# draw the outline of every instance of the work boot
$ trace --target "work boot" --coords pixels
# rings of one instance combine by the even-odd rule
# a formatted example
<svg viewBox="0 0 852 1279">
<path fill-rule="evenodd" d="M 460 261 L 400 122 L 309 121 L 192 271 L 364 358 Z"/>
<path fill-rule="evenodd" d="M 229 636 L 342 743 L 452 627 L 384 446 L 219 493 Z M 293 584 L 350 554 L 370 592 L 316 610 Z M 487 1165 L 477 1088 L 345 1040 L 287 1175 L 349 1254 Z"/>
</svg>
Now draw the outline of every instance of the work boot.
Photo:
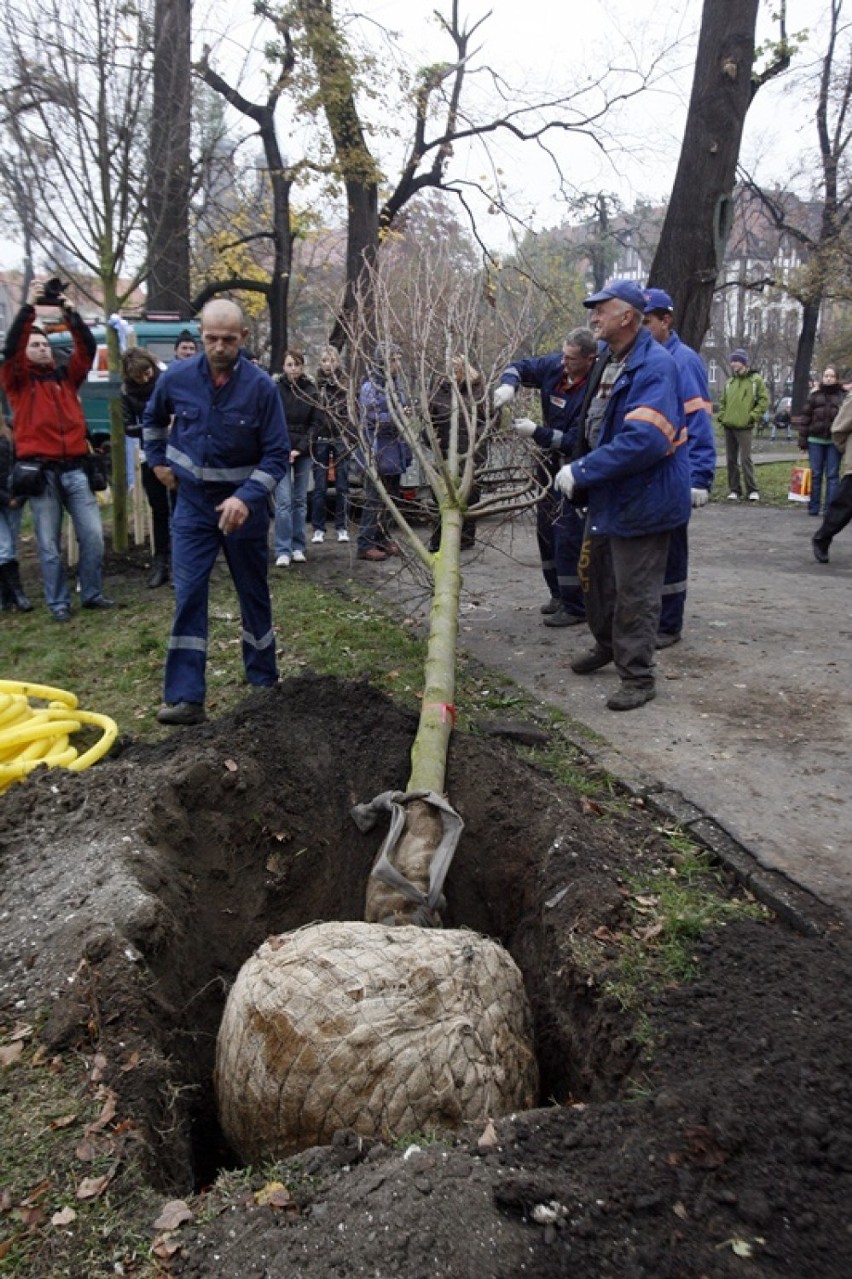
<svg viewBox="0 0 852 1279">
<path fill-rule="evenodd" d="M 200 724 L 206 721 L 206 712 L 202 703 L 186 702 L 180 702 L 172 704 L 167 704 L 160 708 L 156 717 L 159 723 L 175 726 L 187 726 Z"/>
<path fill-rule="evenodd" d="M 543 625 L 550 627 L 568 627 L 583 624 L 586 618 L 571 613 L 562 606 L 543 617 Z"/>
<path fill-rule="evenodd" d="M 609 664 L 613 659 L 613 652 L 597 645 L 592 649 L 570 661 L 571 670 L 578 674 L 586 674 L 591 673 Z"/>
<path fill-rule="evenodd" d="M 657 633 L 655 644 L 655 649 L 663 649 L 676 645 L 681 639 L 681 632 L 665 632 L 661 631 Z"/>
<path fill-rule="evenodd" d="M 5 577 L 3 573 L 3 566 L 0 566 L 0 611 L 13 610 L 14 606 L 14 598 L 12 593 L 6 584 Z"/>
<path fill-rule="evenodd" d="M 654 699 L 656 695 L 654 684 L 641 685 L 634 683 L 622 683 L 620 687 L 608 698 L 606 704 L 608 708 L 614 711 L 625 711 L 635 709 Z"/>
<path fill-rule="evenodd" d="M 17 560 L 11 560 L 0 567 L 0 573 L 5 591 L 5 596 L 8 600 L 6 607 L 15 608 L 21 612 L 28 612 L 33 610 L 33 606 L 23 589 L 20 577 L 19 565 Z"/>
<path fill-rule="evenodd" d="M 167 584 L 169 580 L 169 557 L 165 554 L 156 554 L 153 558 L 151 571 L 146 584 L 148 589 L 155 589 L 163 586 Z"/>
<path fill-rule="evenodd" d="M 551 597 L 547 603 L 540 606 L 540 613 L 547 615 L 556 613 L 561 607 L 561 600 L 557 597 Z"/>
</svg>

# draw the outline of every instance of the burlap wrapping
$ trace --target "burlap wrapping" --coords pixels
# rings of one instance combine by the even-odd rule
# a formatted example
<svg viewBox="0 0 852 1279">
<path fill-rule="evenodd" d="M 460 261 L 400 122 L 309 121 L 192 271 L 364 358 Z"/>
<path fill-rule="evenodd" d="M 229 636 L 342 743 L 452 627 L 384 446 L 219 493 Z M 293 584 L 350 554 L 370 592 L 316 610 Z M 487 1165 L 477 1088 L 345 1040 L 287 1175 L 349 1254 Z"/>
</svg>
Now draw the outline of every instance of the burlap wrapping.
<svg viewBox="0 0 852 1279">
<path fill-rule="evenodd" d="M 330 1142 L 336 1130 L 350 1128 L 362 1135 L 392 1137 L 446 1128 L 531 1107 L 536 1099 L 537 1071 L 530 1033 L 531 1019 L 519 969 L 501 945 L 466 930 L 432 931 L 413 926 L 391 927 L 360 922 L 327 922 L 269 939 L 242 967 L 228 999 L 218 1037 L 215 1077 L 221 1125 L 236 1153 L 248 1163 Z"/>
</svg>

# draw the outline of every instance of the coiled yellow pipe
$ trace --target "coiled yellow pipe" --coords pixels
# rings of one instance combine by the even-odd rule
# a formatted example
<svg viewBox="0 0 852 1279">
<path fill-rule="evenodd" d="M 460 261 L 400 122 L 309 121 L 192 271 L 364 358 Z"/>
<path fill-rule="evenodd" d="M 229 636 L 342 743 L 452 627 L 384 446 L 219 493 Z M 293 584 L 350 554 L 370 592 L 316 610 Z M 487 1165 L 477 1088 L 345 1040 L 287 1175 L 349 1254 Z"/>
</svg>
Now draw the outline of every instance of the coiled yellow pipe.
<svg viewBox="0 0 852 1279">
<path fill-rule="evenodd" d="M 114 743 L 118 730 L 117 723 L 107 716 L 78 709 L 78 699 L 74 694 L 51 686 L 0 679 L 0 794 L 16 781 L 21 781 L 39 767 L 63 767 L 72 771 L 82 771 L 104 756 Z M 69 735 L 78 731 L 85 724 L 101 728 L 103 734 L 93 746 L 81 753 L 69 744 Z M 30 699 L 46 702 L 47 706 L 30 706 Z"/>
</svg>

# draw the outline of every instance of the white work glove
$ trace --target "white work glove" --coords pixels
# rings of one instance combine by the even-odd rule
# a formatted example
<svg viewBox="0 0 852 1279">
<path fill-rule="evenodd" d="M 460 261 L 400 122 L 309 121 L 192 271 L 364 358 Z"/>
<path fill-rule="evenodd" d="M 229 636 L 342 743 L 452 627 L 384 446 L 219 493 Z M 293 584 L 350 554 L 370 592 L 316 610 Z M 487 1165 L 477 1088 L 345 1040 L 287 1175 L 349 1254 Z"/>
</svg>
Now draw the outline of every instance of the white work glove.
<svg viewBox="0 0 852 1279">
<path fill-rule="evenodd" d="M 693 508 L 699 508 L 708 503 L 710 494 L 708 490 L 691 488 L 691 504 Z"/>
<path fill-rule="evenodd" d="M 509 384 L 504 384 L 497 387 L 494 393 L 493 402 L 495 410 L 499 410 L 505 405 L 510 403 L 515 398 L 515 387 Z"/>
<path fill-rule="evenodd" d="M 523 438 L 531 438 L 538 428 L 538 424 L 529 418 L 521 418 L 512 420 L 511 427 L 517 434 Z"/>
<path fill-rule="evenodd" d="M 575 485 L 575 477 L 571 465 L 564 465 L 557 473 L 554 480 L 554 487 L 563 493 L 566 498 L 570 499 L 574 491 Z"/>
</svg>

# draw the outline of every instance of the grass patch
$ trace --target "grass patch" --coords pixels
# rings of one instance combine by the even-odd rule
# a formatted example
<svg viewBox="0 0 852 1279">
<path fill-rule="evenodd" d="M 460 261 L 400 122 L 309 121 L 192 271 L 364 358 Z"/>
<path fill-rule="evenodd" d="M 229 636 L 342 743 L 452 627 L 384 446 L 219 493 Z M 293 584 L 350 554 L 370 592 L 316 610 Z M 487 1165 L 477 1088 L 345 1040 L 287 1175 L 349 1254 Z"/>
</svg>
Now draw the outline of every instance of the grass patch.
<svg viewBox="0 0 852 1279">
<path fill-rule="evenodd" d="M 97 1059 L 85 1060 L 77 1054 L 49 1057 L 32 1028 L 6 1025 L 0 1033 L 3 1054 L 21 1054 L 3 1069 L 0 1093 L 0 1131 L 3 1147 L 3 1182 L 0 1199 L 0 1275 L 15 1275 L 17 1279 L 59 1279 L 63 1276 L 91 1279 L 123 1274 L 145 1279 L 161 1273 L 150 1257 L 153 1224 L 163 1200 L 144 1183 L 135 1147 L 139 1141 L 131 1120 L 114 1113 L 114 1095 L 98 1082 Z"/>
<path fill-rule="evenodd" d="M 694 946 L 702 936 L 739 918 L 769 919 L 770 911 L 746 895 L 729 893 L 722 873 L 709 853 L 697 847 L 679 828 L 662 828 L 661 833 L 671 846 L 671 856 L 645 874 L 625 877 L 624 888 L 629 919 L 623 930 L 606 940 L 612 948 L 603 985 L 605 993 L 614 997 L 623 1009 L 640 1014 L 647 997 L 666 987 L 695 980 L 700 969 Z"/>
<path fill-rule="evenodd" d="M 788 508 L 803 504 L 790 503 L 788 496 L 789 486 L 793 463 L 792 462 L 763 463 L 756 467 L 756 471 L 760 494 L 760 505 Z M 710 499 L 715 502 L 723 502 L 727 501 L 728 487 L 724 465 L 717 470 L 715 483 Z M 719 455 L 724 457 L 724 444 Z"/>
</svg>

